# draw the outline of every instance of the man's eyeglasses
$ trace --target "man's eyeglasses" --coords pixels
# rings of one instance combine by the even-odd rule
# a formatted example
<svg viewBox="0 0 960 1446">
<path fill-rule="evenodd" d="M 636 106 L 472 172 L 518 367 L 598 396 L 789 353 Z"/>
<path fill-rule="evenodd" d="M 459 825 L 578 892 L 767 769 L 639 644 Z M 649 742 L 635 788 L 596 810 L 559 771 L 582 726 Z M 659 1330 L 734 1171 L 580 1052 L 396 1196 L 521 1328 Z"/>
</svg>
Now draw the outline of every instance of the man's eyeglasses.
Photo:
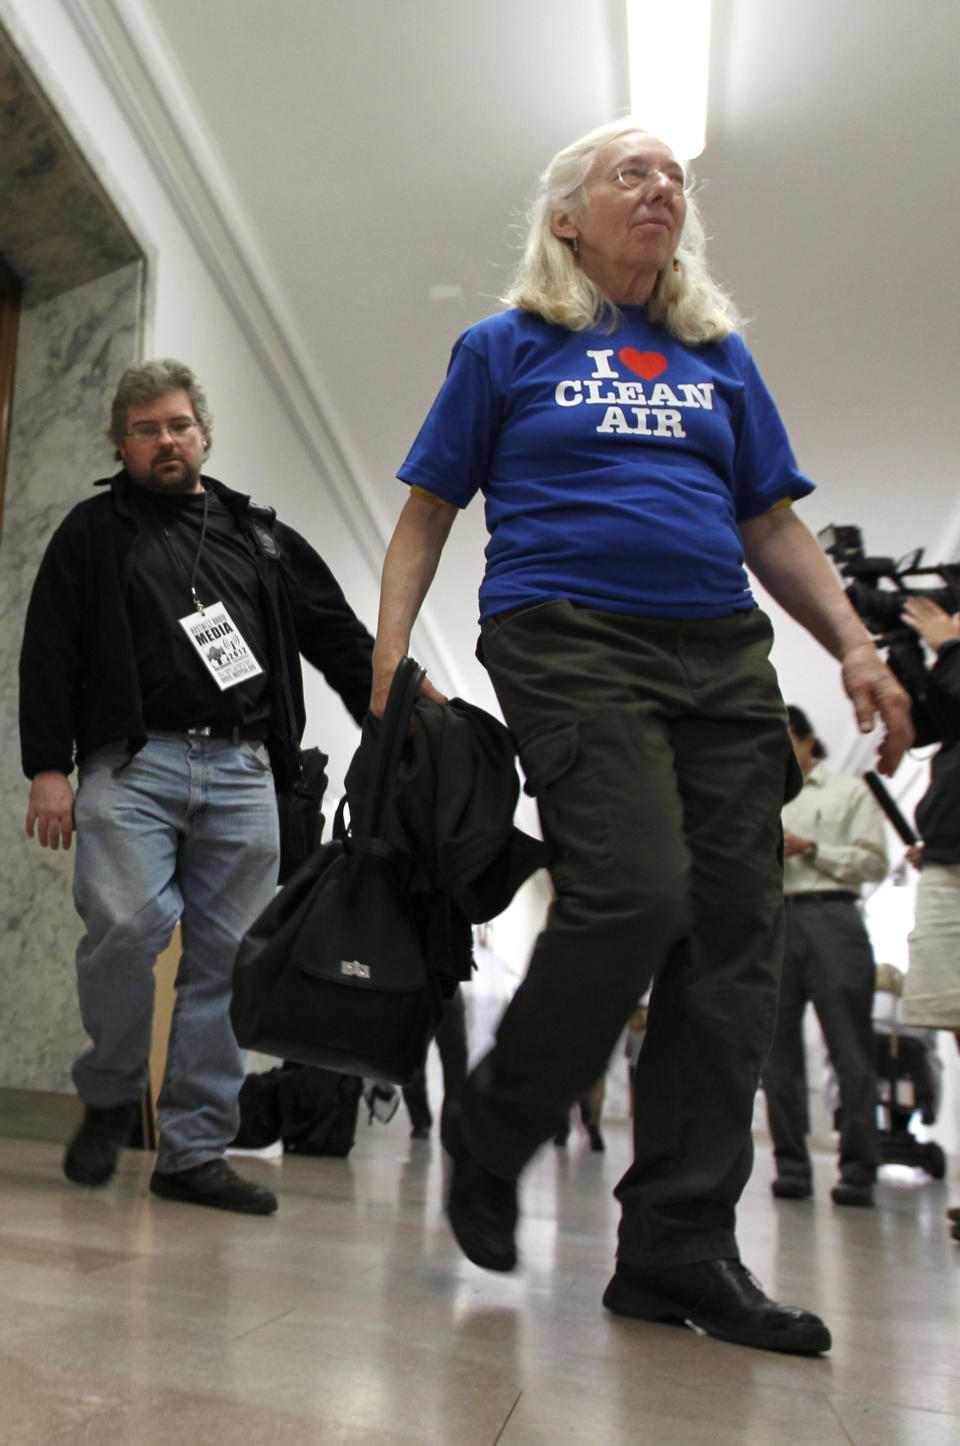
<svg viewBox="0 0 960 1446">
<path fill-rule="evenodd" d="M 126 435 L 143 442 L 153 442 L 158 440 L 165 431 L 174 439 L 186 437 L 200 426 L 195 419 L 181 417 L 166 423 L 161 423 L 146 421 L 134 423 Z"/>
</svg>

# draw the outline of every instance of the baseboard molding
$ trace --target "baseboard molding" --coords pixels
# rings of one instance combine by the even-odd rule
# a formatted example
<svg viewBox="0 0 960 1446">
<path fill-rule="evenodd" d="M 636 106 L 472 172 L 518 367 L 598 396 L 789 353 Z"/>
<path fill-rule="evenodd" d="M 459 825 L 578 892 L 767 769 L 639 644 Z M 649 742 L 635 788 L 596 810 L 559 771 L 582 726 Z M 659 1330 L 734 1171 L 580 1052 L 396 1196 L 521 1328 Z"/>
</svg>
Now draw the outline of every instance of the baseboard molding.
<svg viewBox="0 0 960 1446">
<path fill-rule="evenodd" d="M 42 1090 L 30 1090 L 14 1088 L 0 1088 L 0 1136 L 11 1138 L 59 1143 L 66 1142 L 80 1121 L 82 1108 L 77 1096 Z"/>
</svg>

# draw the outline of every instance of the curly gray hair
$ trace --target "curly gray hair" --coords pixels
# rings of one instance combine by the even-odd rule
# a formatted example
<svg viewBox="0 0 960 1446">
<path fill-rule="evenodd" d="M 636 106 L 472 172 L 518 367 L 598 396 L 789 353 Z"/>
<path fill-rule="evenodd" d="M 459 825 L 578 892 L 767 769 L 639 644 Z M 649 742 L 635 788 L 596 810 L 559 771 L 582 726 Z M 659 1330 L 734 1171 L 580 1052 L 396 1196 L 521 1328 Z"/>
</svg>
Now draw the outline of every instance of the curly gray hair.
<svg viewBox="0 0 960 1446">
<path fill-rule="evenodd" d="M 147 404 L 170 392 L 182 390 L 188 394 L 195 416 L 205 434 L 207 454 L 211 447 L 213 418 L 205 392 L 191 368 L 176 359 L 166 358 L 150 361 L 128 368 L 120 379 L 111 407 L 110 425 L 106 434 L 117 449 L 121 446 L 127 430 L 127 413 L 130 406 Z"/>
</svg>

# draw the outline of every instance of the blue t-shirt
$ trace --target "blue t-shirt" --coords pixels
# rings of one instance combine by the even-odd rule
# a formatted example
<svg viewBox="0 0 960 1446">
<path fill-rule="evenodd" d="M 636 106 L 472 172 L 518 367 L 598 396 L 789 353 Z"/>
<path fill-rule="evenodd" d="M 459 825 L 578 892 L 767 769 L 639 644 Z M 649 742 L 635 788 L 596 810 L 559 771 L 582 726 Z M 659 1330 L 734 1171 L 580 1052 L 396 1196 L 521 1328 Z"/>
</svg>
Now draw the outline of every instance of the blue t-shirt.
<svg viewBox="0 0 960 1446">
<path fill-rule="evenodd" d="M 644 308 L 627 306 L 616 332 L 573 332 L 516 309 L 495 315 L 468 329 L 456 342 L 445 382 L 398 476 L 462 508 L 481 490 L 489 535 L 480 600 L 481 618 L 513 607 L 558 598 L 606 611 L 672 618 L 723 616 L 753 606 L 737 524 L 812 491 L 812 484 L 799 472 L 781 419 L 745 345 L 737 335 L 693 350 L 647 322 Z"/>
</svg>

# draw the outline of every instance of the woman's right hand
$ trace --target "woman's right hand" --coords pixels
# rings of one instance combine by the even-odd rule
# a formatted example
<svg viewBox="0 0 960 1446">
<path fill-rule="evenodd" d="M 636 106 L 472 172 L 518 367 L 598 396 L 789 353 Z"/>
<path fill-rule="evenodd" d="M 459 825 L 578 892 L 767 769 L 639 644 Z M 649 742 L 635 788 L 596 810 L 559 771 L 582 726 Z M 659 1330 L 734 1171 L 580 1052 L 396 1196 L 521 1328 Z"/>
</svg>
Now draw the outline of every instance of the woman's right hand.
<svg viewBox="0 0 960 1446">
<path fill-rule="evenodd" d="M 392 668 L 378 668 L 375 664 L 374 669 L 371 696 L 369 704 L 370 712 L 376 717 L 381 718 L 385 710 L 386 703 L 396 666 Z"/>
<path fill-rule="evenodd" d="M 401 659 L 394 659 L 391 663 L 378 660 L 375 649 L 373 661 L 373 683 L 369 708 L 372 714 L 379 719 L 383 716 L 394 675 Z M 419 687 L 419 694 L 440 705 L 449 704 L 449 698 L 437 690 L 425 675 Z"/>
</svg>

